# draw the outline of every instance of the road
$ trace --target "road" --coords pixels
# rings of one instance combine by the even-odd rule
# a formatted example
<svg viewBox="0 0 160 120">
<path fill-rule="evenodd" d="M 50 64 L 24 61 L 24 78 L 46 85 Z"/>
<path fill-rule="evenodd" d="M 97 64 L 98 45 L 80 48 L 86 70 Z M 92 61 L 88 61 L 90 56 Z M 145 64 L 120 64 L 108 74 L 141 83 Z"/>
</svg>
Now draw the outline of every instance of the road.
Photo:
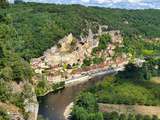
<svg viewBox="0 0 160 120">
<path fill-rule="evenodd" d="M 65 85 L 67 86 L 70 85 L 84 82 L 89 80 L 90 79 L 100 75 L 111 74 L 112 73 L 116 73 L 116 72 L 124 70 L 124 67 L 120 67 L 118 68 L 114 68 L 110 69 L 112 68 L 101 70 L 100 69 L 93 72 L 92 70 L 92 72 L 88 72 L 85 74 L 78 77 L 73 78 L 65 81 Z"/>
</svg>

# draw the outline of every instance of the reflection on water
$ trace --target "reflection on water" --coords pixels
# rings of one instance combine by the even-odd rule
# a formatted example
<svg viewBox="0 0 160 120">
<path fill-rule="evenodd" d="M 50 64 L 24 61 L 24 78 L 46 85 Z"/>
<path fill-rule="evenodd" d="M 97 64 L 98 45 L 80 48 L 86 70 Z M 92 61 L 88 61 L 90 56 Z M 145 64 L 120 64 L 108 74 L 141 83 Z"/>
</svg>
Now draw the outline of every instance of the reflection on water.
<svg viewBox="0 0 160 120">
<path fill-rule="evenodd" d="M 86 89 L 89 88 L 89 87 L 94 85 L 98 82 L 102 81 L 103 79 L 106 75 L 102 76 L 100 76 L 90 80 L 88 82 L 73 86 L 66 88 L 60 92 L 55 94 L 51 93 L 45 96 L 40 98 L 40 102 L 39 113 L 41 115 L 45 118 L 47 118 L 49 120 L 64 120 L 64 118 L 63 114 L 66 107 L 68 105 L 72 102 L 73 102 L 77 94 L 79 94 L 81 91 Z"/>
</svg>

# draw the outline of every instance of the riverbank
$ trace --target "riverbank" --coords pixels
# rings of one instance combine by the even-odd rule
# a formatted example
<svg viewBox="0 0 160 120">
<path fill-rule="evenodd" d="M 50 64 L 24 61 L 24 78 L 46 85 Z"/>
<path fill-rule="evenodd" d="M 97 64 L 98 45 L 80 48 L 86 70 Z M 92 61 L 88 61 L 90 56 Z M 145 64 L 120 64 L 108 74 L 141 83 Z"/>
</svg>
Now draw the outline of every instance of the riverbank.
<svg viewBox="0 0 160 120">
<path fill-rule="evenodd" d="M 105 77 L 107 75 L 116 73 L 116 72 L 124 69 L 124 67 L 118 67 L 120 68 L 110 69 L 97 70 L 97 72 L 87 73 L 84 75 L 83 73 L 83 76 L 75 78 L 68 80 L 65 81 L 65 87 L 66 87 L 63 91 L 59 92 L 56 94 L 47 94 L 44 99 L 44 97 L 41 97 L 41 103 L 43 103 L 44 104 L 40 105 L 39 112 L 40 115 L 42 115 L 47 118 L 53 120 L 51 119 L 58 120 L 66 120 L 63 118 L 67 118 L 70 114 L 73 105 L 71 104 L 74 100 L 74 98 L 78 95 L 81 90 L 85 90 L 83 89 L 90 87 L 88 86 L 93 86 L 98 81 L 102 81 Z M 51 106 L 49 108 L 44 105 L 46 104 Z M 60 103 L 58 104 L 52 104 L 54 103 Z M 50 116 L 49 118 L 47 117 Z"/>
<path fill-rule="evenodd" d="M 69 104 L 66 108 L 64 112 L 64 116 L 65 120 L 67 120 L 70 116 L 71 111 L 72 113 L 72 109 L 74 105 L 73 101 L 72 103 Z"/>
<path fill-rule="evenodd" d="M 45 118 L 51 120 L 65 120 L 64 117 L 64 113 L 67 106 L 74 101 L 76 97 L 80 92 L 89 88 L 96 84 L 98 82 L 99 82 L 103 81 L 105 77 L 113 74 L 105 74 L 107 75 L 102 74 L 102 75 L 97 76 L 88 80 L 85 82 L 83 81 L 82 83 L 78 84 L 73 84 L 72 86 L 68 87 L 67 87 L 63 90 L 55 94 L 51 94 L 51 93 L 43 97 L 41 97 L 39 98 L 40 104 L 39 111 L 39 115 L 41 115 Z M 66 113 L 68 114 L 71 112 Z"/>
<path fill-rule="evenodd" d="M 50 93 L 53 92 L 55 93 L 59 91 L 64 89 L 65 87 L 65 82 L 58 82 L 60 83 L 56 83 L 48 86 L 48 90 L 46 92 L 36 95 L 39 97 L 45 96 Z"/>
<path fill-rule="evenodd" d="M 79 77 L 68 80 L 65 81 L 65 87 L 69 87 L 75 85 L 85 82 L 86 82 L 91 79 L 98 76 L 110 74 L 115 73 L 119 71 L 125 70 L 124 69 L 124 67 L 120 67 L 118 68 L 106 69 L 100 70 L 96 72 L 92 73 L 87 73 L 87 75 L 83 75 Z"/>
<path fill-rule="evenodd" d="M 103 71 L 88 75 L 80 77 L 80 78 L 69 80 L 65 82 L 66 87 L 74 86 L 75 85 L 79 84 L 83 82 L 86 82 L 93 78 L 101 75 L 105 75 L 115 73 L 119 71 L 121 71 L 125 68 L 124 67 L 120 67 L 115 69 L 109 69 L 108 71 L 108 68 L 105 72 L 105 70 Z M 68 120 L 68 116 L 69 117 L 72 110 L 74 104 L 73 103 L 73 102 L 69 104 L 65 109 L 64 114 L 65 120 Z"/>
<path fill-rule="evenodd" d="M 93 78 L 97 77 L 98 76 L 110 74 L 115 73 L 119 71 L 122 71 L 124 69 L 123 65 L 122 67 L 114 68 L 111 69 L 111 68 L 104 69 L 100 69 L 95 72 L 91 71 L 87 72 L 85 75 L 81 75 L 81 76 L 70 79 L 63 81 L 60 82 L 65 83 L 61 86 L 56 88 L 57 89 L 52 89 L 52 87 L 47 91 L 41 95 L 38 96 L 40 97 L 44 96 L 52 92 L 61 90 L 66 87 L 69 87 L 74 86 L 79 84 L 84 83 L 92 79 Z M 60 83 L 55 83 L 55 85 L 58 84 Z"/>
</svg>

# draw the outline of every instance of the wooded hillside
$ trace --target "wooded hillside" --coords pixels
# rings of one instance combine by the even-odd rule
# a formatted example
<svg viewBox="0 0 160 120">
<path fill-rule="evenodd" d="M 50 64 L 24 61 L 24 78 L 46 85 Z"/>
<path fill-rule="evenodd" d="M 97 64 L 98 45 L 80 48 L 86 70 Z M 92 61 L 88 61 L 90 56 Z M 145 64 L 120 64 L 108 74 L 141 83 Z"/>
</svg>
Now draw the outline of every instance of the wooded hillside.
<svg viewBox="0 0 160 120">
<path fill-rule="evenodd" d="M 28 60 L 31 58 L 39 56 L 43 53 L 43 51 L 49 48 L 55 44 L 59 39 L 63 37 L 67 34 L 71 32 L 78 37 L 79 35 L 83 35 L 87 34 L 88 29 L 90 26 L 93 30 L 97 30 L 91 27 L 99 24 L 104 25 L 104 24 L 109 26 L 109 29 L 116 29 L 120 30 L 126 36 L 132 37 L 135 36 L 140 36 L 144 37 L 153 38 L 160 37 L 160 10 L 130 10 L 112 9 L 93 7 L 86 7 L 78 5 L 62 5 L 48 4 L 26 3 L 19 4 L 11 5 L 8 8 L 0 10 L 0 31 L 1 37 L 5 42 L 5 44 L 9 43 L 8 44 L 25 59 Z"/>
</svg>

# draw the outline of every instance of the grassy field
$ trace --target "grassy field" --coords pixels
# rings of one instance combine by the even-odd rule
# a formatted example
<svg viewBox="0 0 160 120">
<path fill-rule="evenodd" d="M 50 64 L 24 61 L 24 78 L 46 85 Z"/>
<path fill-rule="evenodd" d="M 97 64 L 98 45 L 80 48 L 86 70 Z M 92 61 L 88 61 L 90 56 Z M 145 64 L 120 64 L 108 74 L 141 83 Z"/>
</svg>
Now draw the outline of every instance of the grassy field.
<svg viewBox="0 0 160 120">
<path fill-rule="evenodd" d="M 151 81 L 154 83 L 159 84 L 160 84 L 160 77 L 153 77 Z"/>
<path fill-rule="evenodd" d="M 108 113 L 113 112 L 117 112 L 121 114 L 135 114 L 135 115 L 139 114 L 152 116 L 155 115 L 159 118 L 160 118 L 160 107 L 158 106 L 149 106 L 133 105 L 126 105 L 110 104 L 105 104 L 99 103 L 99 107 L 100 111 L 105 113 L 108 112 L 106 113 L 110 112 Z"/>
</svg>

